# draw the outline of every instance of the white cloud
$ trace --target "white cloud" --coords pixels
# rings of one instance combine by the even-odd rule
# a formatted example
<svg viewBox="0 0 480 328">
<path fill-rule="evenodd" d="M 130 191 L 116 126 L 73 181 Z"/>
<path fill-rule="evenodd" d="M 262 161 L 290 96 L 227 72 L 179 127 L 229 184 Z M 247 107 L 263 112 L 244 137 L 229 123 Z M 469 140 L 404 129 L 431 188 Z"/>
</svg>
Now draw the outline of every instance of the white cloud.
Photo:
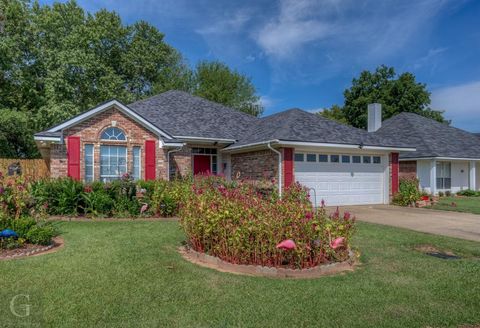
<svg viewBox="0 0 480 328">
<path fill-rule="evenodd" d="M 333 51 L 340 53 L 342 57 L 361 61 L 367 59 L 383 58 L 387 55 L 394 54 L 400 49 L 413 37 L 427 29 L 425 28 L 438 13 L 442 9 L 446 6 L 449 0 L 422 0 L 411 3 L 401 2 L 390 0 L 380 2 L 373 0 L 367 0 L 360 4 L 356 1 L 344 0 L 317 1 L 312 0 L 281 0 L 278 15 L 263 24 L 254 36 L 257 43 L 268 55 L 281 60 L 290 59 L 296 54 L 302 54 L 302 50 L 310 45 L 320 45 Z"/>
<path fill-rule="evenodd" d="M 251 17 L 251 13 L 249 9 L 240 9 L 232 14 L 227 15 L 227 17 L 216 17 L 213 19 L 214 23 L 203 27 L 196 30 L 196 32 L 204 36 L 213 35 L 221 35 L 226 34 L 237 33 L 241 31 L 245 26 Z"/>
<path fill-rule="evenodd" d="M 445 110 L 445 115 L 448 119 L 452 119 L 454 125 L 460 127 L 474 131 L 480 131 L 480 81 L 475 81 L 467 83 L 438 89 L 432 91 L 432 102 L 431 107 L 438 110 Z"/>
<path fill-rule="evenodd" d="M 418 59 L 413 65 L 413 69 L 417 70 L 427 65 L 429 65 L 430 66 L 432 70 L 436 68 L 437 63 L 436 60 L 439 55 L 443 53 L 448 49 L 446 48 L 432 48 L 434 49 L 429 49 L 428 53 L 424 56 Z"/>
<path fill-rule="evenodd" d="M 266 95 L 262 95 L 261 97 L 260 95 L 259 103 L 266 109 L 267 109 L 275 105 L 276 101 L 276 100 Z"/>
</svg>

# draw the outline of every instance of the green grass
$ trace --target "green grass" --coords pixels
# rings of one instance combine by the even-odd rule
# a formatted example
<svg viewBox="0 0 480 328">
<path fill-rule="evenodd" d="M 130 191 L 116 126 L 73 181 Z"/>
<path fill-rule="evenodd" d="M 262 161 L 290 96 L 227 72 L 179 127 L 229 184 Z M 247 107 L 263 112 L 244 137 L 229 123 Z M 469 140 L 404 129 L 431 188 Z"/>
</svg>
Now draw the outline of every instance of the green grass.
<svg viewBox="0 0 480 328">
<path fill-rule="evenodd" d="M 480 214 L 480 197 L 440 197 L 438 203 L 429 208 L 440 210 L 444 210 Z M 456 206 L 452 206 L 452 202 L 456 204 Z"/>
<path fill-rule="evenodd" d="M 58 223 L 66 241 L 66 247 L 56 253 L 23 259 L 0 262 L 0 326 L 95 327 L 330 327 L 454 327 L 463 324 L 480 324 L 480 243 L 424 234 L 383 226 L 360 223 L 354 244 L 361 250 L 362 264 L 355 272 L 309 280 L 283 280 L 233 275 L 199 267 L 183 260 L 175 250 L 184 238 L 176 222 L 66 222 Z M 443 260 L 425 255 L 413 249 L 417 244 L 431 244 L 464 256 L 462 260 Z M 9 310 L 10 299 L 17 294 L 30 295 L 30 317 L 16 319 Z M 19 306 L 26 299 L 19 298 Z"/>
</svg>

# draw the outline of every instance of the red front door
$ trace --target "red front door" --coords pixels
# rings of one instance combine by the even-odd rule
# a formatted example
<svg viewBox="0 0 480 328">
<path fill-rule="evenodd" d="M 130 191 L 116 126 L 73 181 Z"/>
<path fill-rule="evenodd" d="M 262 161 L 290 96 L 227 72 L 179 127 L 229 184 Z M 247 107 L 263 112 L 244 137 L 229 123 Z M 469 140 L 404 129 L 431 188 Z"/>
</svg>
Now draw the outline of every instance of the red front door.
<svg viewBox="0 0 480 328">
<path fill-rule="evenodd" d="M 193 164 L 193 169 L 194 175 L 201 174 L 207 174 L 211 172 L 211 158 L 210 156 L 198 155 L 194 155 Z"/>
</svg>

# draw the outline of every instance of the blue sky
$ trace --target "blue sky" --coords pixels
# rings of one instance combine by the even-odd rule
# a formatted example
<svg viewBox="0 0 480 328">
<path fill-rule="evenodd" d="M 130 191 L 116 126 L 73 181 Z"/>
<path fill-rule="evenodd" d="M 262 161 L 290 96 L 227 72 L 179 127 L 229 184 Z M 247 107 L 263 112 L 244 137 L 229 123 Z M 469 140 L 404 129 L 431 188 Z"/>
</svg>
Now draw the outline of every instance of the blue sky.
<svg viewBox="0 0 480 328">
<path fill-rule="evenodd" d="M 222 0 L 77 0 L 81 6 L 91 12 L 104 8 L 117 11 L 127 24 L 142 19 L 154 25 L 166 35 L 166 41 L 178 49 L 192 66 L 201 59 L 213 60 L 218 59 L 251 77 L 266 109 L 265 115 L 294 107 L 313 111 L 343 103 L 343 91 L 362 70 L 372 70 L 379 65 L 384 64 L 395 67 L 398 72 L 410 71 L 416 75 L 418 81 L 426 83 L 432 94 L 432 108 L 446 110 L 446 117 L 453 120 L 453 125 L 471 131 L 480 131 L 480 1 L 448 0 L 362 0 L 244 0 L 240 1 Z"/>
</svg>

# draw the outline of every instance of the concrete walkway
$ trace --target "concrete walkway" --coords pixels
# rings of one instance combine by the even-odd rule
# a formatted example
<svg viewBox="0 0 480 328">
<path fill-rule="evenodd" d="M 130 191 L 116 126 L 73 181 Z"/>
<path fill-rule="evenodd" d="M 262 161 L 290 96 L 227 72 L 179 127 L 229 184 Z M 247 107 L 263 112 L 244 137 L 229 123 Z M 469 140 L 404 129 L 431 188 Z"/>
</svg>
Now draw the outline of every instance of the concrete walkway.
<svg viewBox="0 0 480 328">
<path fill-rule="evenodd" d="M 399 227 L 417 231 L 458 238 L 476 241 L 480 242 L 480 215 L 448 211 L 444 211 L 416 208 L 410 208 L 388 205 L 374 205 L 372 206 L 347 206 L 341 207 L 342 211 L 347 210 L 354 214 L 358 220 L 367 222 Z"/>
</svg>

